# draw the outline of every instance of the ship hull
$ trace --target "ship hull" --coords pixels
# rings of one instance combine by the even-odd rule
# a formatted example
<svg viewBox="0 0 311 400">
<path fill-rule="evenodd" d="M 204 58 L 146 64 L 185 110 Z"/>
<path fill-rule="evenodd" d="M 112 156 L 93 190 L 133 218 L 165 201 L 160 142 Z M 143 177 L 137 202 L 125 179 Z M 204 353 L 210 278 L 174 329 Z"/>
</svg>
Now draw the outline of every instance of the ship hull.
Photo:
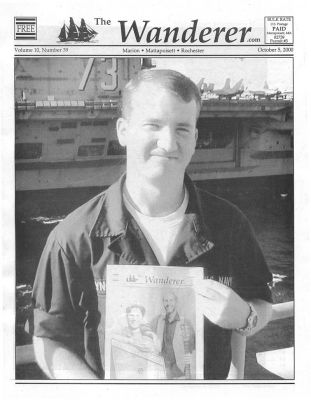
<svg viewBox="0 0 311 400">
<path fill-rule="evenodd" d="M 76 163 L 74 166 L 69 163 L 63 163 L 59 166 L 56 162 L 52 167 L 43 165 L 38 166 L 33 165 L 31 169 L 23 166 L 16 170 L 16 189 L 21 191 L 28 190 L 40 190 L 82 187 L 101 187 L 111 185 L 125 170 L 125 159 L 117 160 L 105 160 L 93 161 L 91 165 L 84 162 Z M 191 163 L 187 171 L 193 180 L 197 181 L 206 180 L 236 179 L 241 178 L 251 178 L 267 176 L 272 176 L 291 175 L 293 172 L 293 158 L 266 159 L 258 165 L 252 166 L 235 167 L 233 163 L 223 163 L 219 162 L 217 167 L 208 163 Z"/>
<path fill-rule="evenodd" d="M 115 127 L 117 111 L 109 106 L 106 110 L 94 110 L 92 115 L 82 107 L 72 107 L 67 110 L 37 110 L 26 112 L 16 125 L 16 190 L 21 191 L 28 190 L 55 189 L 79 187 L 99 187 L 111 185 L 124 171 L 126 162 L 125 149 L 118 144 Z M 208 104 L 208 110 L 203 109 L 198 124 L 198 138 L 196 151 L 187 171 L 194 181 L 205 180 L 232 179 L 252 177 L 287 175 L 293 174 L 293 124 L 289 116 L 291 108 L 287 103 L 274 103 L 268 114 L 259 111 L 249 110 L 250 105 L 245 103 L 233 106 L 229 101 L 215 103 L 217 113 Z M 257 102 L 256 107 L 262 109 L 263 105 Z"/>
</svg>

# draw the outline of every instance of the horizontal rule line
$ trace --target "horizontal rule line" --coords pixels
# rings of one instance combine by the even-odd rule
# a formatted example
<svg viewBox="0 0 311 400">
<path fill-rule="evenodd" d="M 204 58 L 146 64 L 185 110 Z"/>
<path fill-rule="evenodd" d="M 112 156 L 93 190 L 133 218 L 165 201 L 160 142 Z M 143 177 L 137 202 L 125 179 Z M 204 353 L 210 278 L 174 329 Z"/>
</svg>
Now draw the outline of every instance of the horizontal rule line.
<svg viewBox="0 0 311 400">
<path fill-rule="evenodd" d="M 169 55 L 170 58 L 200 58 L 204 57 L 209 58 L 232 58 L 236 57 L 251 58 L 294 58 L 293 54 L 289 55 L 287 54 L 274 56 L 254 54 L 234 54 L 230 55 L 226 54 L 218 55 L 209 54 L 203 55 L 182 55 L 179 54 L 175 55 Z M 72 57 L 102 57 L 102 55 L 90 54 L 75 54 L 73 55 L 57 55 L 57 57 L 61 57 L 65 58 Z M 144 55 L 134 55 L 112 54 L 105 54 L 105 57 L 112 57 L 117 58 L 115 57 L 126 58 L 140 58 Z M 34 54 L 29 54 L 27 55 L 22 53 L 21 55 L 15 53 L 14 57 L 26 58 L 29 57 L 34 57 Z M 51 57 L 51 54 L 40 54 L 36 53 L 36 58 L 45 57 Z M 167 55 L 157 55 L 152 58 L 167 58 Z M 18 47 L 22 47 L 22 45 L 15 45 Z"/>
<path fill-rule="evenodd" d="M 104 384 L 115 385 L 168 385 L 194 385 L 198 384 L 211 385 L 223 385 L 223 382 L 218 382 L 208 381 L 201 379 L 197 379 L 196 382 L 192 381 L 182 382 L 184 381 L 176 382 L 168 382 L 162 381 L 160 382 L 154 379 L 150 379 L 147 383 L 146 381 L 132 382 L 127 381 L 125 382 L 116 382 L 108 380 L 104 380 Z M 16 385 L 34 384 L 39 385 L 49 385 L 53 384 L 62 385 L 87 385 L 85 384 L 94 385 L 102 385 L 103 383 L 94 382 L 90 382 L 86 379 L 80 379 L 84 382 L 66 382 L 58 381 L 54 383 L 52 382 L 39 382 L 37 381 L 33 382 L 21 381 L 23 382 L 15 381 Z M 276 382 L 262 382 L 255 380 L 256 385 L 294 385 L 295 382 L 282 381 Z M 226 385 L 254 385 L 254 382 L 246 382 L 248 381 L 238 382 L 234 383 L 226 380 Z"/>
<path fill-rule="evenodd" d="M 134 45 L 109 45 L 101 44 L 103 45 L 81 44 L 74 45 L 66 44 L 62 44 L 48 45 L 40 44 L 40 46 L 45 47 L 55 47 L 57 46 L 62 47 L 66 46 L 67 47 L 86 47 L 84 46 L 91 47 L 125 47 L 123 48 L 130 47 L 245 47 L 243 48 L 252 47 L 268 47 L 266 46 L 272 47 L 276 46 L 277 47 L 283 46 L 288 47 L 293 47 L 293 44 L 272 44 L 244 45 L 217 45 L 213 44 L 207 45 L 197 45 L 193 44 L 185 45 Z M 27 46 L 28 45 L 23 45 L 23 46 Z"/>
</svg>

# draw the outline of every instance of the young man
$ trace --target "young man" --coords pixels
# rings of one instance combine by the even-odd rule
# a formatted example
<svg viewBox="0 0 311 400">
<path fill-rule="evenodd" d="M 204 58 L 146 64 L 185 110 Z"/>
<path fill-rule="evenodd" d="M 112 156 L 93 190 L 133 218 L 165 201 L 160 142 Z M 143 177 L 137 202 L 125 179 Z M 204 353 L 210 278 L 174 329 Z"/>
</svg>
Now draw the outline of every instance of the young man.
<svg viewBox="0 0 311 400">
<path fill-rule="evenodd" d="M 267 285 L 271 278 L 263 256 L 247 219 L 235 206 L 195 187 L 185 172 L 195 150 L 197 135 L 196 123 L 200 112 L 200 96 L 196 85 L 182 74 L 168 70 L 142 70 L 126 87 L 123 94 L 122 116 L 117 123 L 117 131 L 120 144 L 126 147 L 127 153 L 126 175 L 108 189 L 69 215 L 50 235 L 40 261 L 34 286 L 35 326 L 34 344 L 38 362 L 46 373 L 53 378 L 98 378 L 104 375 L 100 357 L 103 329 L 96 329 L 105 320 L 105 294 L 103 290 L 96 291 L 98 281 L 104 283 L 107 264 L 147 264 L 152 265 L 199 266 L 204 268 L 204 279 L 197 288 L 204 304 L 204 379 L 225 379 L 228 374 L 231 358 L 230 340 L 232 329 L 241 329 L 241 334 L 251 334 L 265 325 L 269 321 L 271 310 L 271 295 Z M 221 284 L 225 277 L 232 287 Z"/>
<path fill-rule="evenodd" d="M 166 377 L 163 357 L 159 354 L 161 350 L 161 345 L 157 336 L 144 321 L 145 309 L 142 305 L 134 304 L 126 308 L 127 326 L 120 331 L 112 332 L 111 337 L 111 352 L 110 365 L 105 367 L 110 369 L 110 377 L 113 379 L 165 379 Z M 126 346 L 124 349 L 124 343 Z"/>
<path fill-rule="evenodd" d="M 146 352 L 150 352 L 155 354 L 159 354 L 161 350 L 161 346 L 156 334 L 152 331 L 150 327 L 144 322 L 145 308 L 142 306 L 134 304 L 126 308 L 127 327 L 123 328 L 122 331 L 112 335 L 112 337 L 124 342 L 130 344 L 134 346 L 141 351 Z"/>
</svg>

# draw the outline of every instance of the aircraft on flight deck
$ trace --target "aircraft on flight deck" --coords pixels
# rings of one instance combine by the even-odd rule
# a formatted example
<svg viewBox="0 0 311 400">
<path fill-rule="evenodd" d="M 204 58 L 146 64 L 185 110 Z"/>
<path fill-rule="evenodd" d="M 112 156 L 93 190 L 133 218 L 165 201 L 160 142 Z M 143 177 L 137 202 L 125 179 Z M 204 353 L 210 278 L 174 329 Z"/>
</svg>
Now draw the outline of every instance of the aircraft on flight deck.
<svg viewBox="0 0 311 400">
<path fill-rule="evenodd" d="M 210 94 L 216 96 L 220 99 L 222 98 L 229 99 L 229 100 L 233 97 L 242 94 L 244 90 L 243 84 L 242 86 L 243 79 L 242 79 L 235 84 L 231 89 L 230 84 L 230 78 L 227 78 L 226 80 L 223 88 L 214 90 L 214 83 L 210 83 L 208 86 L 204 81 L 204 78 L 201 78 L 197 85 L 202 95 L 206 94 Z"/>
<path fill-rule="evenodd" d="M 266 80 L 264 86 L 263 90 L 249 90 L 249 93 L 252 94 L 255 99 L 270 99 L 273 97 L 279 98 L 278 97 L 281 93 L 281 91 L 277 89 L 269 89 L 269 87 L 267 83 L 267 81 Z"/>
<path fill-rule="evenodd" d="M 242 85 L 243 79 L 240 79 L 231 89 L 230 86 L 230 78 L 227 78 L 224 86 L 222 89 L 214 90 L 212 90 L 212 93 L 218 95 L 220 100 L 221 99 L 223 98 L 231 100 L 232 97 L 242 94 L 244 90 L 244 86 Z"/>
<path fill-rule="evenodd" d="M 293 90 L 285 90 L 281 92 L 278 96 L 280 98 L 286 100 L 292 100 L 293 98 Z"/>
<path fill-rule="evenodd" d="M 205 78 L 201 78 L 199 82 L 198 81 L 197 86 L 199 90 L 201 95 L 205 93 L 209 93 L 213 91 L 214 87 L 214 85 L 215 84 L 211 83 L 208 85 L 204 82 Z"/>
</svg>

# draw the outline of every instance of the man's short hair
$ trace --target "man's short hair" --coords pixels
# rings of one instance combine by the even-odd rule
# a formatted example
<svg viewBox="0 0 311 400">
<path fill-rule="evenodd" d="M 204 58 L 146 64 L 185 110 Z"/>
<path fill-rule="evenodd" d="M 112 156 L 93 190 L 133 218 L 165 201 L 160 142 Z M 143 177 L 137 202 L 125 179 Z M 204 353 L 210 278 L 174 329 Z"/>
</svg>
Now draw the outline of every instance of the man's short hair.
<svg viewBox="0 0 311 400">
<path fill-rule="evenodd" d="M 164 298 L 170 295 L 173 296 L 176 302 L 178 301 L 178 297 L 174 291 L 172 290 L 166 290 L 166 291 L 162 293 L 162 300 L 163 302 Z"/>
<path fill-rule="evenodd" d="M 126 309 L 126 314 L 129 314 L 132 310 L 132 309 L 136 308 L 140 310 L 142 315 L 143 316 L 144 316 L 146 311 L 144 307 L 140 305 L 136 304 L 135 304 L 128 306 Z"/>
<path fill-rule="evenodd" d="M 131 99 L 142 83 L 155 83 L 161 87 L 170 91 L 179 97 L 185 102 L 190 102 L 191 100 L 195 100 L 197 107 L 197 119 L 199 116 L 201 105 L 201 97 L 198 88 L 194 82 L 184 75 L 176 71 L 168 69 L 143 69 L 137 73 L 137 75 L 130 80 L 125 87 L 122 94 L 121 111 L 123 117 L 125 118 L 131 113 Z"/>
</svg>

